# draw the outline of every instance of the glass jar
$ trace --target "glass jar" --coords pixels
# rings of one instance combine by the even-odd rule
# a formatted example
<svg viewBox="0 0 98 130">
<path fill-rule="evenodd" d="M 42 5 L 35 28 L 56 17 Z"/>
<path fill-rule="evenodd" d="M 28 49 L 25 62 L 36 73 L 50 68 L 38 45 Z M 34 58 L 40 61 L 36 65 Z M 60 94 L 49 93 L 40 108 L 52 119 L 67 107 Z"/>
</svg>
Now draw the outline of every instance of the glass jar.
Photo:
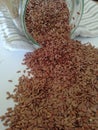
<svg viewBox="0 0 98 130">
<path fill-rule="evenodd" d="M 19 13 L 20 3 L 21 5 L 20 1 L 23 2 L 20 0 L 1 0 L 4 7 L 5 9 L 5 6 L 8 10 L 12 18 L 14 23 L 19 30 L 21 31 L 22 29 L 21 23 L 20 20 L 21 22 L 19 15 Z"/>
<path fill-rule="evenodd" d="M 13 0 L 3 0 L 6 1 L 6 5 L 8 8 L 11 14 L 13 20 L 17 28 L 27 37 L 29 41 L 35 43 L 36 45 L 36 41 L 32 38 L 34 37 L 31 37 L 26 28 L 25 21 L 25 19 L 26 7 L 29 0 L 16 0 L 17 2 L 18 3 L 14 3 Z M 69 18 L 70 22 L 69 20 L 71 27 L 72 25 L 71 34 L 71 38 L 75 37 L 74 36 L 74 32 L 78 26 L 80 22 L 83 12 L 84 4 L 84 0 L 65 0 L 65 2 L 66 2 L 69 9 L 70 15 L 70 20 Z"/>
</svg>

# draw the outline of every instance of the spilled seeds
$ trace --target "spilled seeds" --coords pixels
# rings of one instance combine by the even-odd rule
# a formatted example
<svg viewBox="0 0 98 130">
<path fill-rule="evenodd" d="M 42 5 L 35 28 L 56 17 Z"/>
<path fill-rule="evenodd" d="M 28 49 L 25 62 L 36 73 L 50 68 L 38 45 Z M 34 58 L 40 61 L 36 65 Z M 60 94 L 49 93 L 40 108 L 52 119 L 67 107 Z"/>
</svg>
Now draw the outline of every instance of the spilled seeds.
<svg viewBox="0 0 98 130">
<path fill-rule="evenodd" d="M 7 91 L 8 99 L 11 97 L 16 104 L 13 108 L 8 108 L 6 113 L 2 116 L 0 118 L 3 122 L 5 126 L 7 126 L 6 130 L 98 130 L 98 49 L 94 47 L 90 44 L 83 44 L 76 40 L 71 40 L 69 37 L 62 39 L 62 33 L 60 33 L 61 37 L 54 34 L 54 38 L 49 38 L 43 39 L 44 43 L 42 45 L 42 40 L 38 43 L 44 47 L 38 49 L 33 52 L 26 53 L 24 57 L 22 65 L 26 65 L 27 69 L 23 72 L 28 73 L 28 76 L 22 75 L 19 79 L 19 83 L 15 87 L 12 94 Z M 40 38 L 37 34 L 36 40 Z M 65 28 L 66 24 L 62 23 Z M 61 21 L 64 18 L 60 17 Z M 38 32 L 41 32 L 40 27 Z M 39 2 L 35 7 L 39 5 Z M 34 75 L 30 77 L 30 75 Z M 32 7 L 32 1 L 31 4 Z"/>
</svg>

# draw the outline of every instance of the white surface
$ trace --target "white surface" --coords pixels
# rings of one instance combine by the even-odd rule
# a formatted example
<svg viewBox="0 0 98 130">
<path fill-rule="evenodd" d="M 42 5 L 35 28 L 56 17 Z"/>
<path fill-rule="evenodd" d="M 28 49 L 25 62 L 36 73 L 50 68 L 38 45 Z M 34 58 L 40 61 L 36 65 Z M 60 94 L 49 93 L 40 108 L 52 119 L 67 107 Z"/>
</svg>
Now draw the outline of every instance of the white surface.
<svg viewBox="0 0 98 130">
<path fill-rule="evenodd" d="M 0 37 L 0 115 L 1 115 L 6 112 L 6 108 L 12 106 L 13 106 L 13 102 L 11 100 L 7 101 L 6 98 L 6 92 L 8 91 L 12 92 L 12 91 L 14 87 L 14 83 L 15 85 L 18 81 L 17 80 L 19 76 L 19 74 L 15 73 L 19 70 L 23 70 L 24 68 L 23 64 L 22 66 L 21 63 L 25 53 L 25 51 L 17 51 L 13 52 L 15 51 L 12 52 L 4 49 L 2 45 L 3 45 L 3 42 L 2 42 Z M 77 38 L 84 42 L 92 42 L 92 46 L 93 45 L 97 47 L 98 47 L 98 38 Z M 0 123 L 0 130 L 5 130 L 4 126 L 3 128 L 1 121 Z M 9 83 L 8 80 L 11 79 L 15 82 L 12 83 Z"/>
<path fill-rule="evenodd" d="M 3 43 L 0 38 L 0 115 L 2 115 L 5 111 L 6 113 L 6 108 L 12 106 L 13 106 L 13 102 L 11 100 L 7 101 L 6 98 L 6 92 L 8 91 L 12 92 L 13 89 L 15 84 L 17 84 L 18 80 L 19 74 L 15 73 L 19 70 L 23 70 L 24 68 L 25 67 L 21 65 L 21 63 L 25 53 L 25 51 L 20 51 L 14 52 L 14 51 L 12 52 L 4 49 L 2 45 L 3 45 Z M 0 122 L 0 130 L 5 130 L 5 129 L 2 125 L 1 120 Z M 9 83 L 8 80 L 11 79 L 15 82 L 12 83 Z"/>
</svg>

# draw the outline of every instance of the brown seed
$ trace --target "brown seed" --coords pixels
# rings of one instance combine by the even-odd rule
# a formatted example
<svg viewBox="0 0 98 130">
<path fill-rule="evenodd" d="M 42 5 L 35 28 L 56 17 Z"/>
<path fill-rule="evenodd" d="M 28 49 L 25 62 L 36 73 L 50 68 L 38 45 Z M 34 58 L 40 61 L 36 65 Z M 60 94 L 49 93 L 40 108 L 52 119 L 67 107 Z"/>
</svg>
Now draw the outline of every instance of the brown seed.
<svg viewBox="0 0 98 130">
<path fill-rule="evenodd" d="M 17 73 L 21 73 L 20 69 L 18 72 L 17 70 Z"/>
<path fill-rule="evenodd" d="M 78 15 L 80 15 L 80 12 L 77 12 Z"/>
<path fill-rule="evenodd" d="M 8 80 L 8 82 L 14 82 L 12 80 Z"/>
</svg>

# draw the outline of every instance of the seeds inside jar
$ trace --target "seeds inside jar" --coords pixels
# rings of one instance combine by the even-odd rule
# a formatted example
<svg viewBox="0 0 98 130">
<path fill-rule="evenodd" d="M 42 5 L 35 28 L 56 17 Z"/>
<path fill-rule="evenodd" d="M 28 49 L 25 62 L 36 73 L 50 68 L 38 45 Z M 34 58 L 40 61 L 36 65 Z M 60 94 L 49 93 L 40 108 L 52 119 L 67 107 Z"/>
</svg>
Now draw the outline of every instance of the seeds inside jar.
<svg viewBox="0 0 98 130">
<path fill-rule="evenodd" d="M 29 1 L 26 8 L 25 20 L 26 28 L 30 36 L 37 42 L 41 45 L 45 44 L 45 41 L 48 40 L 56 41 L 60 39 L 64 40 L 69 38 L 70 36 L 69 16 L 69 11 L 66 4 L 65 0 L 46 0 L 38 0 L 40 1 L 32 0 L 34 1 L 30 0 Z"/>
</svg>

